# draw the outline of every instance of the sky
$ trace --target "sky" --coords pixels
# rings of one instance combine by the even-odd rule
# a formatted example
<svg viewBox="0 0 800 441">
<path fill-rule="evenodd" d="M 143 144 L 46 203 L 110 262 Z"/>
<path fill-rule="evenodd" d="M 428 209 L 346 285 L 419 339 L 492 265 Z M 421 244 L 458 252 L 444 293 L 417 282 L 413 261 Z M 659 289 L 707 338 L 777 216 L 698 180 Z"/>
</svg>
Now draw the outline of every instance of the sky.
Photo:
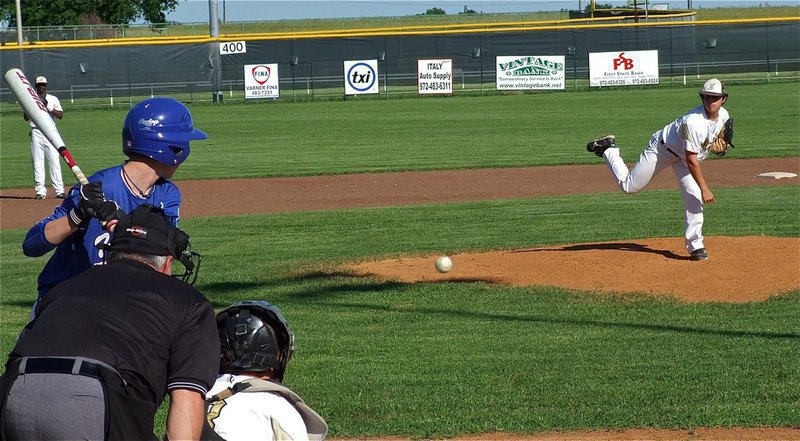
<svg viewBox="0 0 800 441">
<path fill-rule="evenodd" d="M 459 0 L 352 0 L 348 1 L 334 0 L 217 0 L 219 19 L 229 21 L 258 21 L 315 18 L 345 18 L 406 16 L 420 14 L 433 7 L 441 8 L 450 15 L 463 11 L 465 6 L 478 12 L 490 13 L 517 12 L 555 11 L 584 8 L 589 0 Z M 799 0 L 648 0 L 652 3 L 668 4 L 670 9 L 686 8 L 689 1 L 694 9 L 701 8 L 768 5 L 773 6 L 799 5 Z M 176 9 L 167 15 L 168 20 L 184 23 L 201 22 L 208 22 L 209 12 L 209 0 L 180 0 Z M 595 0 L 601 3 L 620 5 L 626 4 L 627 0 Z"/>
</svg>

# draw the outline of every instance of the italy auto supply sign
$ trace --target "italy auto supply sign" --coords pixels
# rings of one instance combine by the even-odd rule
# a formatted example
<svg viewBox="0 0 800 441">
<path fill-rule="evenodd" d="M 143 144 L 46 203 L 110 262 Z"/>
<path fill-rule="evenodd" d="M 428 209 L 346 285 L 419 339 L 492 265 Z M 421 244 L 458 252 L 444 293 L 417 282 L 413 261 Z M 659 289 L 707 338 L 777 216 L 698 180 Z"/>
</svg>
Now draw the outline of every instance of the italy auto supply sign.
<svg viewBox="0 0 800 441">
<path fill-rule="evenodd" d="M 453 76 L 452 72 L 453 68 L 452 59 L 418 59 L 418 94 L 422 95 L 427 94 L 453 94 Z"/>
<path fill-rule="evenodd" d="M 252 64 L 250 65 L 244 65 L 244 76 L 245 98 L 248 99 L 279 98 L 279 85 L 278 64 Z"/>
<path fill-rule="evenodd" d="M 565 89 L 565 56 L 497 56 L 496 61 L 496 90 L 525 90 L 548 89 Z"/>
<path fill-rule="evenodd" d="M 658 50 L 645 51 L 615 52 L 589 53 L 590 86 L 595 87 L 659 84 Z"/>
</svg>

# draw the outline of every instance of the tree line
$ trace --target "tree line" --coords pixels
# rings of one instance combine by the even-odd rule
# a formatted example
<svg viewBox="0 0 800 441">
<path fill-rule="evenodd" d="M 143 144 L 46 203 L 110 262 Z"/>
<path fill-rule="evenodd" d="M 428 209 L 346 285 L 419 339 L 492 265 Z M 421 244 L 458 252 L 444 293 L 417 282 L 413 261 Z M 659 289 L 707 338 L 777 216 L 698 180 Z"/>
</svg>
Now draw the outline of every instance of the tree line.
<svg viewBox="0 0 800 441">
<path fill-rule="evenodd" d="M 151 23 L 164 23 L 168 12 L 174 11 L 180 0 L 23 0 L 21 4 L 21 15 L 24 26 L 51 26 L 74 25 L 107 24 L 127 24 L 137 20 L 144 20 Z M 16 9 L 15 0 L 0 0 L 0 19 L 13 26 L 16 22 Z"/>
</svg>

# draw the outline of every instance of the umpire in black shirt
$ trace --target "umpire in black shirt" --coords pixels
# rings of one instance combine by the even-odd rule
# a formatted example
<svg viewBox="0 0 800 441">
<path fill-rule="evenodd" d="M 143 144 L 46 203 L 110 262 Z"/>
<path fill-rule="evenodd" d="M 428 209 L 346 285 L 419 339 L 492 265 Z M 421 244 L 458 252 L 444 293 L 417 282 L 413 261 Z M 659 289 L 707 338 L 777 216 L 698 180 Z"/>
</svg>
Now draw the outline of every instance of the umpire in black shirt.
<svg viewBox="0 0 800 441">
<path fill-rule="evenodd" d="M 190 276 L 200 256 L 190 251 L 187 235 L 172 225 L 159 209 L 144 204 L 119 220 L 115 228 L 105 265 L 96 266 L 56 286 L 40 305 L 37 318 L 25 327 L 10 355 L 0 382 L 0 434 L 4 440 L 124 439 L 137 440 L 155 439 L 153 419 L 166 394 L 171 395 L 166 431 L 168 439 L 198 439 L 205 419 L 204 398 L 219 371 L 219 344 L 213 307 L 203 295 L 186 282 L 171 276 L 173 260 L 179 260 L 186 268 L 185 276 Z"/>
</svg>

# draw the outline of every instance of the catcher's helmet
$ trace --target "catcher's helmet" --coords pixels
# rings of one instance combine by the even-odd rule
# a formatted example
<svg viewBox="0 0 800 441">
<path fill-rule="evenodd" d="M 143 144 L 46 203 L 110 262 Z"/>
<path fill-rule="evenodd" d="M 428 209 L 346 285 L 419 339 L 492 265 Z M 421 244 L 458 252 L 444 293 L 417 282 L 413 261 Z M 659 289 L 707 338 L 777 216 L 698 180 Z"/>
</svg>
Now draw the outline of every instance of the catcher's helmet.
<svg viewBox="0 0 800 441">
<path fill-rule="evenodd" d="M 180 164 L 188 157 L 190 149 L 189 140 L 202 140 L 207 138 L 206 133 L 194 128 L 191 114 L 186 106 L 172 98 L 159 97 L 145 100 L 137 104 L 128 112 L 123 125 L 122 134 L 123 151 L 126 155 L 139 154 L 156 160 L 170 166 L 175 166 Z"/>
<path fill-rule="evenodd" d="M 294 336 L 286 320 L 277 307 L 265 301 L 243 301 L 230 306 L 216 315 L 221 346 L 220 373 L 252 371 L 273 371 L 275 378 L 279 381 L 283 381 L 285 369 L 294 350 Z"/>
</svg>

